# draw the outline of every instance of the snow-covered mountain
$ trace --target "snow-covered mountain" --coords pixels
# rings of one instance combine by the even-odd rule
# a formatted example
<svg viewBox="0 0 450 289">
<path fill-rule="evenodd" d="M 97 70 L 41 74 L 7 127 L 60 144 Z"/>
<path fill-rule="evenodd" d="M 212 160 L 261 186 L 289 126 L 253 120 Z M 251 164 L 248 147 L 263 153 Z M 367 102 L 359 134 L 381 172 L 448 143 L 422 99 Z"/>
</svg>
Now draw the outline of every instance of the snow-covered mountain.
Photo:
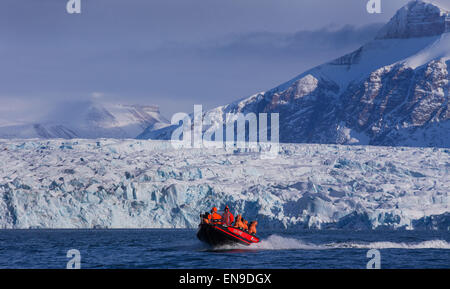
<svg viewBox="0 0 450 289">
<path fill-rule="evenodd" d="M 395 15 L 379 32 L 376 38 L 353 52 L 327 63 L 314 68 L 275 88 L 211 110 L 206 113 L 222 120 L 224 113 L 276 112 L 280 114 L 280 142 L 312 143 L 360 144 L 402 146 L 427 146 L 450 147 L 450 104 L 448 100 L 449 89 L 450 53 L 450 17 L 448 12 L 433 4 L 422 1 L 412 1 L 398 11 Z M 158 130 L 148 129 L 138 138 L 147 139 L 169 139 L 175 127 L 171 126 Z"/>
<path fill-rule="evenodd" d="M 283 144 L 277 158 L 262 160 L 258 152 L 217 149 L 174 149 L 168 141 L 103 139 L 99 140 L 16 140 L 0 141 L 0 228 L 186 228 L 196 228 L 199 221 L 199 214 L 217 206 L 221 208 L 227 203 L 234 213 L 242 213 L 250 220 L 258 219 L 261 231 L 286 228 L 415 229 L 450 230 L 450 210 L 449 206 L 450 176 L 448 172 L 450 161 L 450 149 L 328 145 L 318 144 Z"/>
<path fill-rule="evenodd" d="M 4 138 L 8 139 L 15 138 L 64 138 L 68 139 L 75 138 L 134 138 L 143 132 L 146 127 L 159 128 L 166 126 L 168 123 L 160 114 L 158 106 L 140 105 L 102 104 L 91 101 L 84 102 L 64 103 L 55 107 L 47 116 L 35 122 L 30 123 L 0 126 L 0 138 Z"/>
</svg>

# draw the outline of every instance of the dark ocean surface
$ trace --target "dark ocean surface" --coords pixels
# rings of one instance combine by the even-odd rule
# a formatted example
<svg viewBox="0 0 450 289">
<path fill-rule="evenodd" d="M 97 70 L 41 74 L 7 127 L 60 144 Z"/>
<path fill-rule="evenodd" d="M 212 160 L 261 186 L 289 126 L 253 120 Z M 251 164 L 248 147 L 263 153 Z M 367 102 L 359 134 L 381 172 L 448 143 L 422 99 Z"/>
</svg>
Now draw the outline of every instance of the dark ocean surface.
<svg viewBox="0 0 450 289">
<path fill-rule="evenodd" d="M 365 268 L 374 255 L 367 256 L 370 249 L 379 250 L 381 268 L 450 268 L 450 232 L 422 231 L 348 231 L 330 230 L 326 231 L 264 232 L 260 234 L 261 242 L 253 247 L 231 247 L 211 248 L 197 240 L 195 230 L 175 229 L 117 229 L 113 230 L 0 230 L 0 268 L 66 268 L 67 264 L 74 257 L 67 257 L 67 252 L 73 248 L 80 252 L 80 268 L 237 268 Z"/>
</svg>

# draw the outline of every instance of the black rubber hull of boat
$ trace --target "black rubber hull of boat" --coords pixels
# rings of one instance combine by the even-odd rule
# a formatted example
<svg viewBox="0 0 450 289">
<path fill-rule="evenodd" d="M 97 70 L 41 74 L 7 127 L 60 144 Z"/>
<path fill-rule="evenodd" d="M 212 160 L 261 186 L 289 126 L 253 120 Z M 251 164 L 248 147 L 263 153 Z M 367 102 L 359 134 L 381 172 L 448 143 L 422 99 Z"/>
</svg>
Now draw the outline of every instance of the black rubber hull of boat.
<svg viewBox="0 0 450 289">
<path fill-rule="evenodd" d="M 241 230 L 231 227 L 219 225 L 200 224 L 197 234 L 198 239 L 212 246 L 229 245 L 238 244 L 245 245 L 249 245 L 259 242 L 259 238 L 253 235 L 248 234 Z"/>
</svg>

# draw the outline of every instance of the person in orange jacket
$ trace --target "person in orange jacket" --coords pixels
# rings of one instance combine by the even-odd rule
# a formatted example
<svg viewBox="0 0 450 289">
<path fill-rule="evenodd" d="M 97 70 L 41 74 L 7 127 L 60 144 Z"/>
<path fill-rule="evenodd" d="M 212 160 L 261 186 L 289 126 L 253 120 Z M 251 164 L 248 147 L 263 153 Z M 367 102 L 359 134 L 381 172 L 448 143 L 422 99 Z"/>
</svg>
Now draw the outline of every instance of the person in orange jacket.
<svg viewBox="0 0 450 289">
<path fill-rule="evenodd" d="M 225 206 L 225 209 L 222 218 L 222 223 L 228 226 L 231 226 L 234 221 L 234 218 L 233 214 L 229 211 L 229 207 L 227 206 Z"/>
<path fill-rule="evenodd" d="M 243 228 L 244 230 L 248 230 L 248 221 L 247 220 L 243 220 Z"/>
<path fill-rule="evenodd" d="M 255 235 L 257 231 L 256 232 L 256 227 L 258 223 L 257 221 L 252 221 L 254 222 L 251 222 L 249 229 L 249 233 L 252 234 L 254 234 Z"/>
<path fill-rule="evenodd" d="M 236 221 L 234 226 L 237 228 L 243 229 L 244 227 L 244 223 L 242 221 L 242 216 L 238 214 L 236 218 Z"/>
<path fill-rule="evenodd" d="M 213 207 L 211 211 L 211 214 L 210 215 L 213 222 L 217 222 L 217 221 L 222 219 L 222 216 L 221 215 L 217 213 L 217 208 L 215 207 Z"/>
</svg>

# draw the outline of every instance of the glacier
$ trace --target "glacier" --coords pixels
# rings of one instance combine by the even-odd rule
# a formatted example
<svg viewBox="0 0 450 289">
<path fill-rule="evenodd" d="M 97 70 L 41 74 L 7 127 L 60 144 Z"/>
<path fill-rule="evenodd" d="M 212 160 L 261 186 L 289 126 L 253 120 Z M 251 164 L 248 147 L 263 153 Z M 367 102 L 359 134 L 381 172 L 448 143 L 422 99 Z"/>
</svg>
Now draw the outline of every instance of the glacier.
<svg viewBox="0 0 450 289">
<path fill-rule="evenodd" d="M 209 210 L 214 206 L 223 207 L 228 204 L 234 213 L 241 213 L 249 220 L 258 219 L 260 230 L 283 229 L 373 229 L 450 230 L 450 214 L 448 193 L 450 189 L 450 150 L 445 148 L 425 148 L 312 144 L 281 144 L 278 156 L 273 159 L 261 159 L 259 152 L 242 149 L 228 150 L 217 148 L 192 148 L 174 149 L 169 141 L 101 139 L 92 140 L 82 139 L 28 139 L 24 140 L 0 140 L 0 228 L 196 228 L 199 221 L 199 214 Z"/>
</svg>

